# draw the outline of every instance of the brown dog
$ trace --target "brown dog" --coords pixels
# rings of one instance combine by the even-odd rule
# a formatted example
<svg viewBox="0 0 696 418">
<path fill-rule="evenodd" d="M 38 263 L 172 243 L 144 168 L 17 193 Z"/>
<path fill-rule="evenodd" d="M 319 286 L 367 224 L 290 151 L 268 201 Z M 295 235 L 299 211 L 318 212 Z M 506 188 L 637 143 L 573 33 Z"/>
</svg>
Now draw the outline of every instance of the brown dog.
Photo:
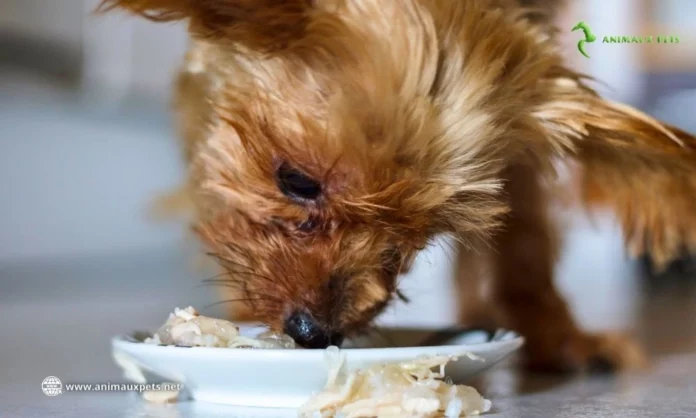
<svg viewBox="0 0 696 418">
<path fill-rule="evenodd" d="M 580 189 L 586 203 L 611 205 L 622 220 L 632 254 L 650 253 L 662 264 L 696 243 L 696 138 L 627 107 L 603 100 L 587 87 L 582 77 L 564 66 L 549 18 L 557 1 L 472 0 L 105 0 L 103 10 L 120 7 L 155 21 L 188 20 L 192 38 L 191 48 L 178 78 L 176 108 L 190 170 L 189 192 L 196 209 L 195 229 L 228 273 L 228 284 L 237 286 L 253 317 L 285 331 L 303 346 L 317 348 L 340 343 L 344 336 L 362 332 L 398 293 L 396 277 L 408 269 L 416 254 L 438 234 L 451 234 L 461 243 L 460 270 L 463 299 L 479 296 L 477 277 L 490 279 L 485 306 L 496 307 L 485 316 L 528 337 L 526 351 L 530 366 L 555 370 L 580 369 L 598 362 L 621 368 L 641 364 L 640 351 L 627 339 L 610 335 L 588 335 L 579 330 L 553 283 L 552 270 L 556 246 L 546 211 L 555 160 L 571 161 L 581 167 Z M 520 8 L 543 5 L 545 14 Z M 477 310 L 482 303 L 464 304 Z"/>
</svg>

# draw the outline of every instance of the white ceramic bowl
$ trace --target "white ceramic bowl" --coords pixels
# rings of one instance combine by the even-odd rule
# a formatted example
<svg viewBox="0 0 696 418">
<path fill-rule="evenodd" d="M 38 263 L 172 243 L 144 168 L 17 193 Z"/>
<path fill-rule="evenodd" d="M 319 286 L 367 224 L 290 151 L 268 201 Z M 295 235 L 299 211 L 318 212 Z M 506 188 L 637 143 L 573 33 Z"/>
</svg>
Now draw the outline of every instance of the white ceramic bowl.
<svg viewBox="0 0 696 418">
<path fill-rule="evenodd" d="M 128 337 L 115 337 L 112 341 L 113 352 L 127 357 L 141 368 L 162 379 L 182 383 L 194 399 L 198 400 L 231 405 L 276 408 L 295 408 L 300 406 L 314 393 L 322 389 L 326 381 L 328 369 L 323 350 L 304 350 L 240 349 L 163 346 L 145 344 Z M 408 361 L 420 356 L 457 355 L 462 357 L 447 366 L 446 373 L 456 382 L 460 382 L 498 362 L 523 344 L 523 339 L 513 333 L 507 333 L 496 341 L 472 343 L 470 336 L 452 340 L 447 345 L 423 347 L 369 348 L 347 348 L 342 350 L 345 354 L 345 365 L 348 371 L 367 367 L 379 363 Z M 242 332 L 249 335 L 254 328 L 242 327 Z M 481 360 L 468 358 L 465 353 L 471 353 Z"/>
</svg>

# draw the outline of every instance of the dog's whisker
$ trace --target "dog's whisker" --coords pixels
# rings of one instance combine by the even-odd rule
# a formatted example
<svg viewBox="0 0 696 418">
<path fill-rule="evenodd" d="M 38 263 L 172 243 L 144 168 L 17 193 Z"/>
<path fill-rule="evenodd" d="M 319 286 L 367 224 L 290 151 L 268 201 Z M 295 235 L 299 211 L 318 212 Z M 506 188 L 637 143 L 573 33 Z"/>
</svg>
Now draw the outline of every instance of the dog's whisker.
<svg viewBox="0 0 696 418">
<path fill-rule="evenodd" d="M 399 299 L 405 303 L 410 303 L 411 301 L 401 290 L 397 289 L 396 288 L 395 293 Z"/>
<path fill-rule="evenodd" d="M 223 264 L 229 264 L 234 266 L 238 266 L 245 269 L 250 271 L 227 270 L 230 274 L 230 280 L 237 280 L 232 277 L 232 274 L 237 275 L 244 275 L 256 278 L 270 282 L 274 284 L 280 283 L 282 285 L 287 289 L 289 289 L 289 285 L 286 277 L 281 277 L 280 280 L 274 280 L 273 278 L 251 271 L 252 269 L 249 267 L 240 263 L 230 260 L 224 256 L 220 254 L 214 253 L 209 253 L 216 257 Z"/>
<path fill-rule="evenodd" d="M 241 283 L 237 284 L 235 283 L 230 284 L 221 284 L 209 285 L 214 286 L 218 288 L 226 288 L 239 291 L 243 291 L 248 296 L 260 296 L 267 299 L 281 300 L 280 297 L 270 295 L 262 291 L 258 290 L 248 289 L 245 291 Z"/>
<path fill-rule="evenodd" d="M 233 270 L 227 270 L 229 271 L 225 274 L 229 276 L 227 279 L 218 279 L 220 278 L 212 279 L 204 279 L 203 282 L 207 282 L 211 283 L 218 282 L 231 281 L 235 281 L 235 275 L 240 276 L 251 277 L 255 277 L 264 280 L 272 281 L 273 279 L 267 276 L 260 274 L 252 272 L 237 271 Z"/>
<path fill-rule="evenodd" d="M 241 303 L 247 303 L 254 304 L 254 302 L 267 301 L 276 302 L 276 299 L 258 298 L 236 298 L 234 299 L 228 299 L 216 302 L 210 304 L 205 306 L 204 309 L 210 309 L 210 308 L 224 304 Z"/>
<path fill-rule="evenodd" d="M 366 335 L 368 338 L 372 338 L 372 334 L 376 334 L 385 341 L 390 346 L 395 348 L 396 344 L 392 336 L 391 336 L 381 329 L 371 324 L 367 329 Z"/>
</svg>

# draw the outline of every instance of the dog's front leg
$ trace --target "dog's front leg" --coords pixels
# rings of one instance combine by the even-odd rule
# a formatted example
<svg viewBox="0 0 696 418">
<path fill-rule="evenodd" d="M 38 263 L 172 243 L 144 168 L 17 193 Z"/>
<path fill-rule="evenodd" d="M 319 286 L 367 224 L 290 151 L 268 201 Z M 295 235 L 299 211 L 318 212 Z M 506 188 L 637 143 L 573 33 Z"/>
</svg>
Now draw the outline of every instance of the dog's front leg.
<svg viewBox="0 0 696 418">
<path fill-rule="evenodd" d="M 595 368 L 629 368 L 644 365 L 644 358 L 640 349 L 629 339 L 616 334 L 588 334 L 582 331 L 576 323 L 567 305 L 555 287 L 553 280 L 553 271 L 557 241 L 552 227 L 546 215 L 546 200 L 536 172 L 528 167 L 514 166 L 506 174 L 506 191 L 511 203 L 511 211 L 504 226 L 496 236 L 494 248 L 477 256 L 479 260 L 489 260 L 489 266 L 482 271 L 488 281 L 487 291 L 479 294 L 488 294 L 488 305 L 497 325 L 518 331 L 526 338 L 524 352 L 526 365 L 532 369 L 550 371 L 574 371 Z M 460 256 L 460 277 L 466 285 L 461 288 L 463 295 L 465 290 L 481 287 L 472 285 L 475 279 L 467 274 L 465 258 Z M 471 310 L 465 310 L 463 320 L 471 320 Z M 479 310 L 476 321 L 482 317 Z"/>
</svg>

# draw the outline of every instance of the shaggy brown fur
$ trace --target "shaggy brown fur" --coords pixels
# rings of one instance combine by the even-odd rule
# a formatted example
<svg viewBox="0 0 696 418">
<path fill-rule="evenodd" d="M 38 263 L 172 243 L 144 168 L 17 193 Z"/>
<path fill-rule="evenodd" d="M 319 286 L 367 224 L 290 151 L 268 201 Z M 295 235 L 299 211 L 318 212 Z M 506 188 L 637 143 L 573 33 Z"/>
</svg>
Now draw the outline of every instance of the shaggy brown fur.
<svg viewBox="0 0 696 418">
<path fill-rule="evenodd" d="M 178 79 L 176 107 L 191 176 L 186 190 L 196 210 L 195 229 L 228 273 L 227 284 L 237 285 L 253 316 L 280 330 L 292 312 L 305 311 L 324 331 L 351 335 L 365 330 L 397 293 L 397 275 L 406 271 L 417 253 L 438 234 L 450 234 L 462 242 L 461 289 L 472 289 L 472 271 L 487 272 L 497 322 L 526 334 L 529 364 L 543 368 L 578 369 L 598 361 L 621 367 L 641 364 L 640 352 L 628 341 L 611 335 L 589 336 L 579 331 L 551 279 L 556 243 L 545 213 L 549 197 L 540 180 L 553 175 L 552 159 L 573 159 L 583 166 L 582 186 L 587 203 L 613 205 L 626 227 L 628 241 L 635 253 L 649 251 L 663 263 L 696 242 L 694 199 L 696 187 L 695 138 L 632 110 L 603 100 L 587 87 L 583 78 L 563 65 L 549 18 L 558 1 L 521 1 L 527 6 L 540 6 L 547 14 L 524 9 L 514 0 L 104 0 L 103 9 L 121 7 L 156 21 L 189 19 L 192 44 Z M 306 183 L 299 196 L 282 181 L 299 177 Z"/>
</svg>

